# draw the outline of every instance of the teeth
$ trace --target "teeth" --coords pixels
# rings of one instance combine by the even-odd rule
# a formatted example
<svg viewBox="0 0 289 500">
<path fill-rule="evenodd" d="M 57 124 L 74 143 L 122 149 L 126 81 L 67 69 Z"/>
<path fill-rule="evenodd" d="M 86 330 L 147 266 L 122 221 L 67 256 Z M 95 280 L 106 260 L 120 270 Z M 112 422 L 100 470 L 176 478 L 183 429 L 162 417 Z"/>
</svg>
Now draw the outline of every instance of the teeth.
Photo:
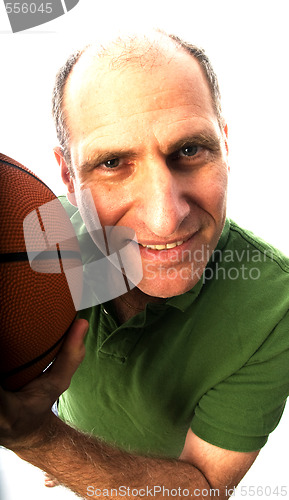
<svg viewBox="0 0 289 500">
<path fill-rule="evenodd" d="M 153 249 L 154 250 L 158 250 L 171 249 L 177 246 L 181 246 L 180 245 L 185 242 L 182 240 L 178 241 L 177 242 L 164 245 L 141 245 L 145 248 Z"/>
</svg>

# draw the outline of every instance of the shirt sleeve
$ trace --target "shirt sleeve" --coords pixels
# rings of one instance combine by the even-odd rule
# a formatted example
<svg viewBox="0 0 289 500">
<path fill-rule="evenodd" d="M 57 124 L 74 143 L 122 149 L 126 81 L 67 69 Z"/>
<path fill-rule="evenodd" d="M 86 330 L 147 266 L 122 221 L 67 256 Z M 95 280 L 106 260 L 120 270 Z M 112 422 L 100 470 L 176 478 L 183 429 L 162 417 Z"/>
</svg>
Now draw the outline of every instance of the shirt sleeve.
<svg viewBox="0 0 289 500">
<path fill-rule="evenodd" d="M 202 439 L 221 448 L 243 452 L 257 451 L 265 445 L 271 432 L 275 429 L 282 415 L 289 392 L 289 314 L 287 313 L 259 348 L 243 367 L 208 391 L 200 400 L 197 406 L 191 424 L 192 431 Z"/>
</svg>

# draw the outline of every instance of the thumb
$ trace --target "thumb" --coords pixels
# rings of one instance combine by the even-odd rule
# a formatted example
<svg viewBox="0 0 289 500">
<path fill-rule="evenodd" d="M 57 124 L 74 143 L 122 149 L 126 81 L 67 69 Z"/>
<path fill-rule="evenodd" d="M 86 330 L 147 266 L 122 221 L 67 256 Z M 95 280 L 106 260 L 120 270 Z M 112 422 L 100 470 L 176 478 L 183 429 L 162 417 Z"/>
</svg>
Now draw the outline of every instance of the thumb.
<svg viewBox="0 0 289 500">
<path fill-rule="evenodd" d="M 79 319 L 74 321 L 60 350 L 55 361 L 47 372 L 47 374 L 51 383 L 56 386 L 63 392 L 69 387 L 71 379 L 76 370 L 85 357 L 85 352 L 84 339 L 88 329 L 89 325 L 87 321 L 83 319 Z"/>
</svg>

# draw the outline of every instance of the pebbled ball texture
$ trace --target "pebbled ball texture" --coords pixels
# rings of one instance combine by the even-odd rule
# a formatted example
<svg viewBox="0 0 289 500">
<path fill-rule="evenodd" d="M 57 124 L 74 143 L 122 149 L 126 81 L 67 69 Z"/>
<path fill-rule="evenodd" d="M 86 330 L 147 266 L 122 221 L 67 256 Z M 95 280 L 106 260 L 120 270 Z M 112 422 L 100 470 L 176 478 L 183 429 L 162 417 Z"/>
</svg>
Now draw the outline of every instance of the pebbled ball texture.
<svg viewBox="0 0 289 500">
<path fill-rule="evenodd" d="M 64 270 L 75 268 L 79 270 L 75 278 L 74 288 L 79 289 L 79 299 L 81 294 L 82 263 L 78 243 L 68 216 L 53 192 L 36 176 L 21 164 L 0 153 L 0 284 L 0 383 L 6 390 L 18 390 L 40 374 L 54 359 L 61 345 L 65 335 L 76 315 L 75 305 Z M 27 240 L 32 249 L 41 255 L 40 261 L 36 259 L 31 268 L 27 252 Z M 54 208 L 44 220 L 41 214 L 42 207 L 53 201 Z M 23 227 L 23 222 L 29 214 L 35 215 L 31 218 L 25 234 Z M 64 239 L 60 246 L 55 242 Z"/>
</svg>

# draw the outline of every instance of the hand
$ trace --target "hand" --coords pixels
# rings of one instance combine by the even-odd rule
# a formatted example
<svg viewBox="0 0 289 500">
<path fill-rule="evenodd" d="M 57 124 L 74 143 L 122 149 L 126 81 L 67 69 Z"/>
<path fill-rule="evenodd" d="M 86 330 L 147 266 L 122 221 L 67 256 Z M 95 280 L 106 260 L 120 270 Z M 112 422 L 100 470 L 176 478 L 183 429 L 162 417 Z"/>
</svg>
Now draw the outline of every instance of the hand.
<svg viewBox="0 0 289 500">
<path fill-rule="evenodd" d="M 85 356 L 85 349 L 83 340 L 88 328 L 88 324 L 86 320 L 81 319 L 75 321 L 72 326 L 55 361 L 47 371 L 25 386 L 20 391 L 12 392 L 4 391 L 0 386 L 0 444 L 15 451 L 24 447 L 35 446 L 41 439 L 41 429 L 49 427 L 49 422 L 55 418 L 51 410 L 52 405 L 65 390 L 69 387 L 72 376 Z"/>
</svg>

